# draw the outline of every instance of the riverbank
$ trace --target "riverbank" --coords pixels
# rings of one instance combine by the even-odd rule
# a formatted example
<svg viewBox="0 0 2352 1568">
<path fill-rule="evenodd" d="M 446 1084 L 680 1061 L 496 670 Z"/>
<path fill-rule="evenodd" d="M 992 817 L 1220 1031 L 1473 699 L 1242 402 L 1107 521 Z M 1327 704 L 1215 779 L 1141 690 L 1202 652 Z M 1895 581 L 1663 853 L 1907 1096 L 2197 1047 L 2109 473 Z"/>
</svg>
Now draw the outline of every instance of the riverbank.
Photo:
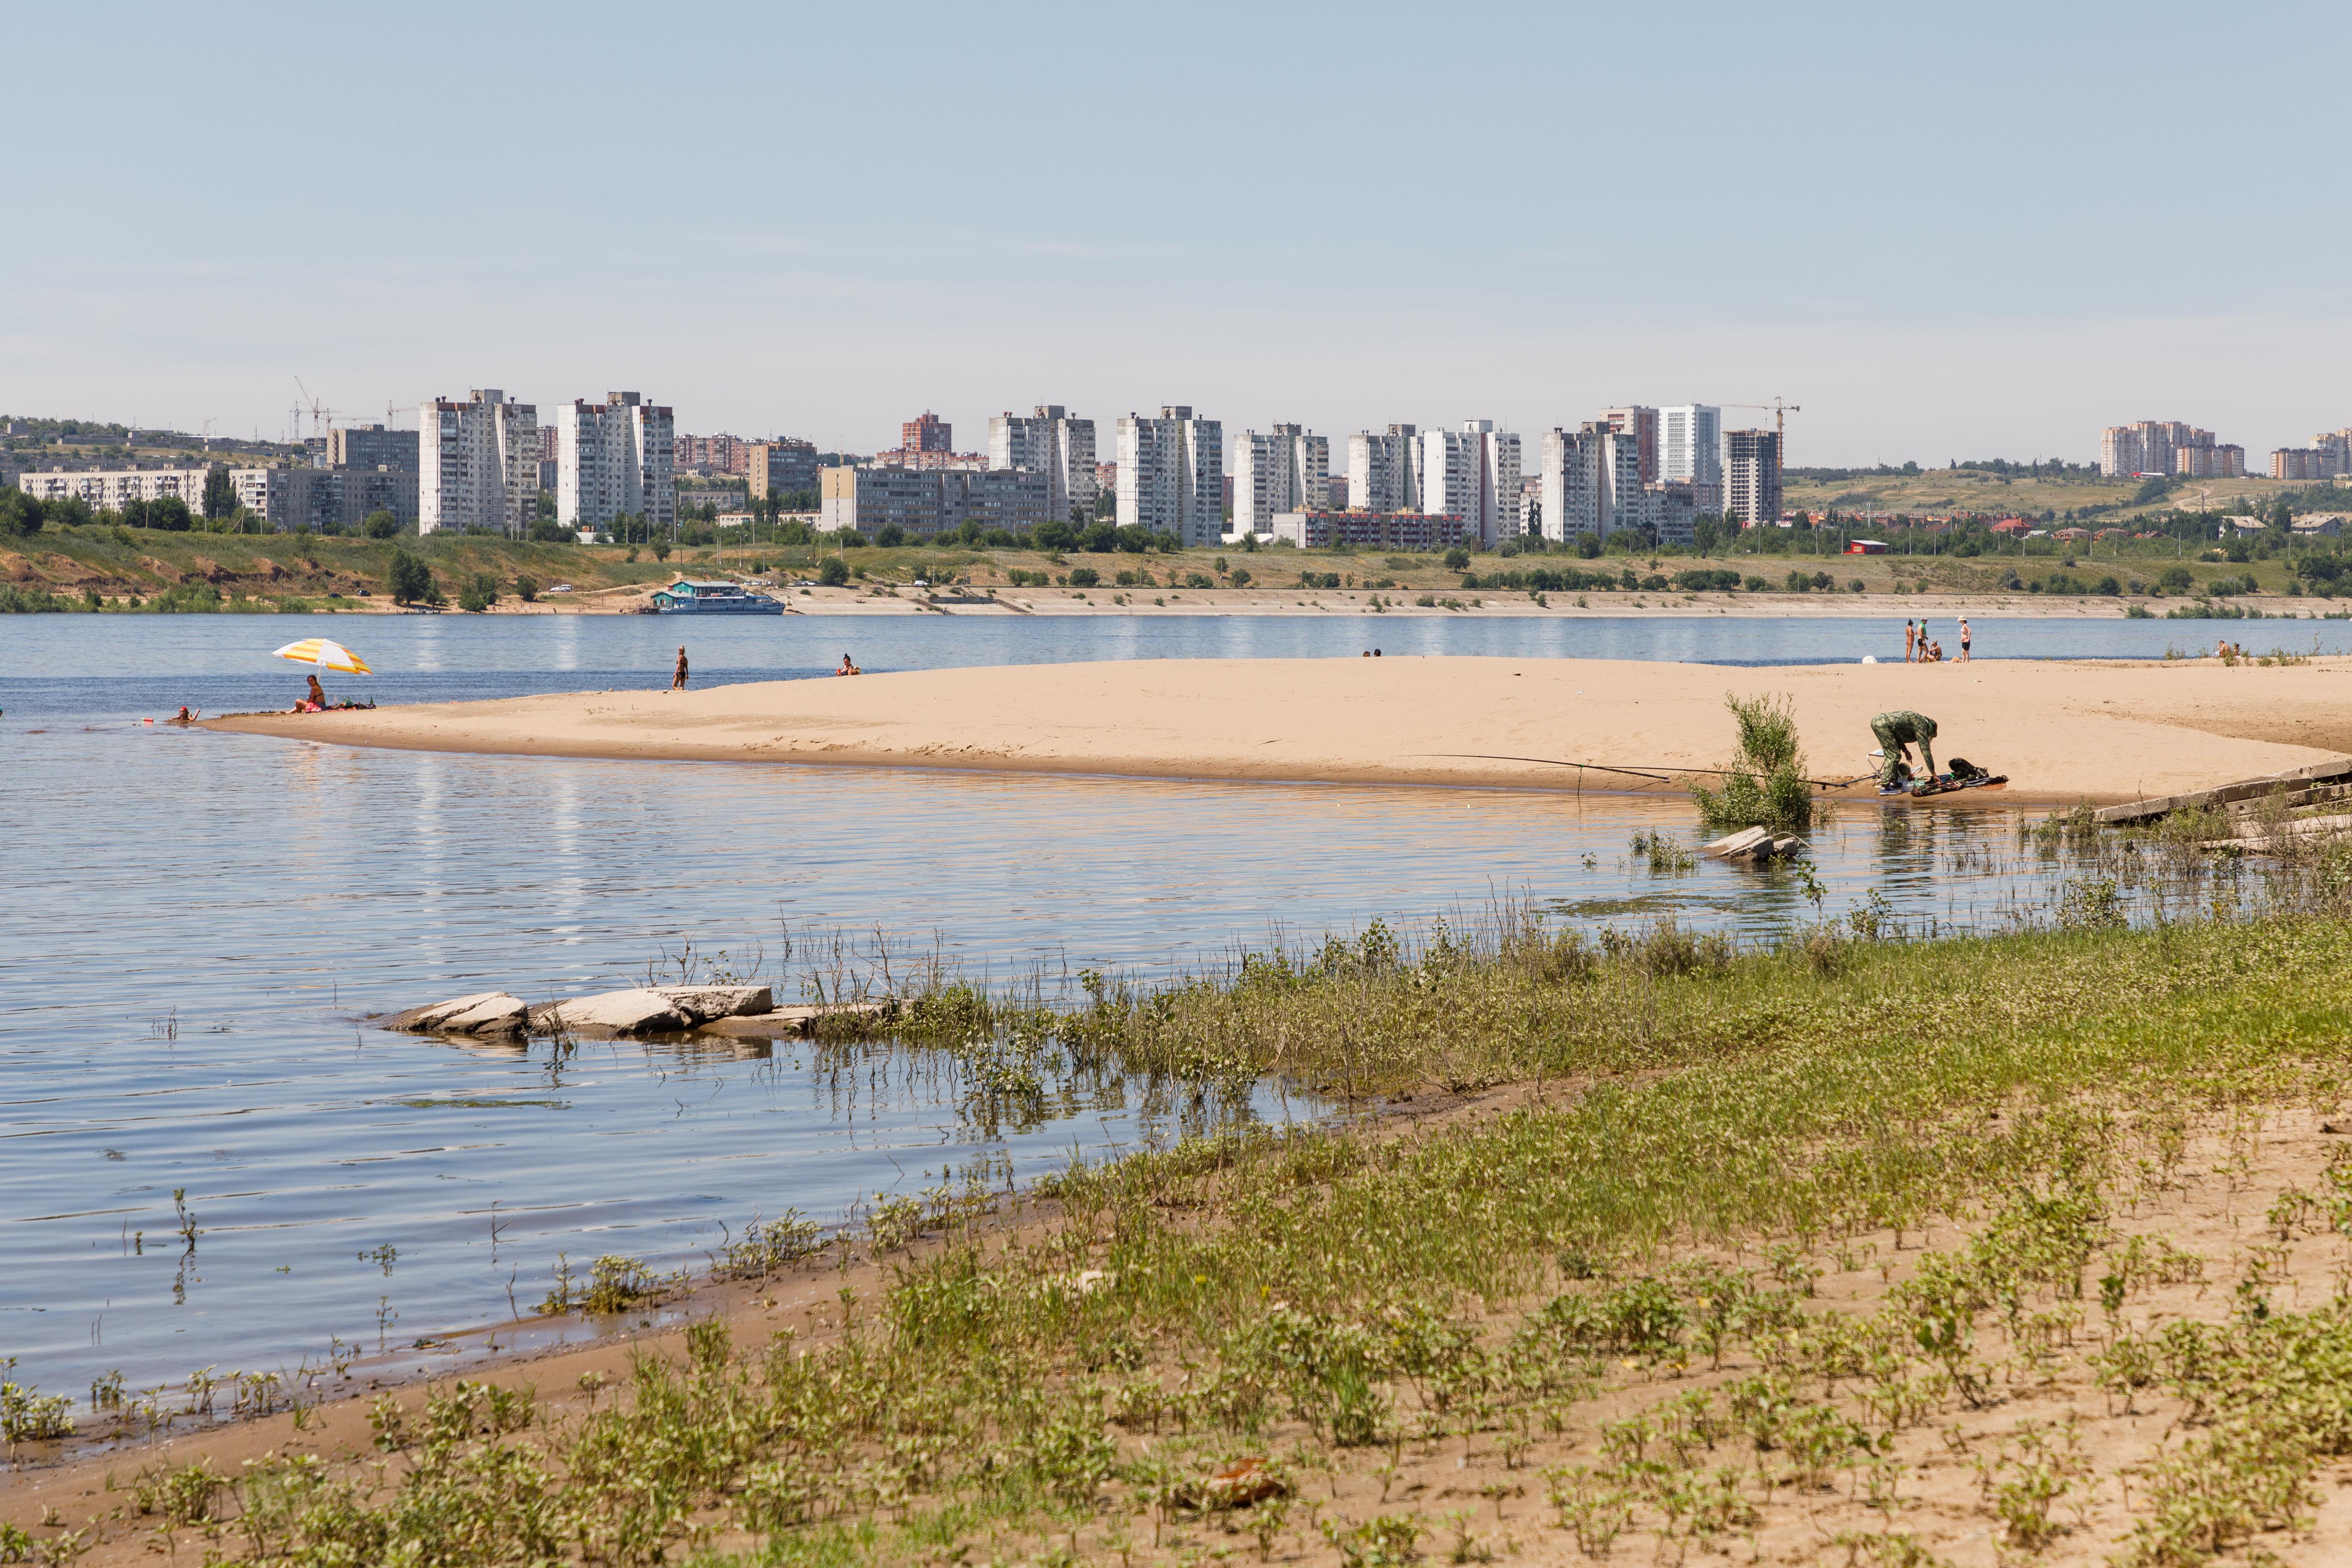
<svg viewBox="0 0 2352 1568">
<path fill-rule="evenodd" d="M 751 683 L 700 690 L 610 691 L 311 715 L 253 714 L 205 721 L 213 729 L 338 744 L 442 751 L 626 758 L 967 768 L 1173 778 L 1603 789 L 1681 789 L 1690 770 L 1718 767 L 1733 746 L 1725 695 L 1788 694 L 1817 779 L 1859 779 L 1870 767 L 1870 716 L 1888 708 L 1915 708 L 1938 720 L 1938 761 L 1959 756 L 2010 777 L 2009 802 L 2115 801 L 2212 787 L 2352 753 L 2352 659 L 2318 659 L 2293 665 L 2005 662 L 1741 668 L 1632 661 L 1388 657 L 1343 659 L 1127 661 L 920 671 L 853 678 Z M 1838 792 L 1870 795 L 1861 781 Z"/>
<path fill-rule="evenodd" d="M 2258 1544 L 2294 1563 L 2339 1561 L 2352 1541 L 2336 1430 L 2352 1332 L 2331 1296 L 2327 1202 L 2347 1081 L 2344 922 L 2310 916 L 2274 922 L 1906 945 L 1843 932 L 1742 957 L 1659 937 L 1604 953 L 1522 929 L 1481 946 L 1402 953 L 1367 938 L 1308 967 L 1153 997 L 1112 991 L 1052 1026 L 1060 1050 L 1135 1051 L 1205 1087 L 1237 1044 L 1265 1067 L 1386 1090 L 1386 1116 L 1326 1130 L 1233 1135 L 1070 1174 L 1021 1206 L 951 1190 L 850 1246 L 694 1301 L 695 1327 L 373 1398 L 341 1391 L 309 1411 L 21 1471 L 0 1481 L 0 1518 L 45 1543 L 72 1530 L 93 1564 L 213 1546 L 228 1561 L 656 1560 L 910 1563 L 1234 1552 L 1314 1564 L 1362 1564 L 1376 1544 L 1459 1557 L 1604 1555 L 1811 1562 L 1830 1540 L 1864 1562 L 1995 1563 L 1995 1542 L 2049 1561 L 2193 1564 L 2213 1549 Z M 1404 1114 L 1451 1079 L 1472 1095 L 1414 1124 Z"/>
</svg>

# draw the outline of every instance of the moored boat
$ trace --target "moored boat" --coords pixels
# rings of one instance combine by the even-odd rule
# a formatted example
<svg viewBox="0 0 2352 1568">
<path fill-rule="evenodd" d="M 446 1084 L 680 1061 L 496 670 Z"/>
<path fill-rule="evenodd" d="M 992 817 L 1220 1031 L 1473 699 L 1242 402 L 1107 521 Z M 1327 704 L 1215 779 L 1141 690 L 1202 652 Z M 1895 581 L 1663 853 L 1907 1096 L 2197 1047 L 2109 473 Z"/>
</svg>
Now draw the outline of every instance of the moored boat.
<svg viewBox="0 0 2352 1568">
<path fill-rule="evenodd" d="M 681 578 L 651 595 L 657 613 L 727 613 L 782 614 L 786 608 L 780 601 L 764 594 L 749 591 L 740 583 L 724 580 L 694 580 Z"/>
</svg>

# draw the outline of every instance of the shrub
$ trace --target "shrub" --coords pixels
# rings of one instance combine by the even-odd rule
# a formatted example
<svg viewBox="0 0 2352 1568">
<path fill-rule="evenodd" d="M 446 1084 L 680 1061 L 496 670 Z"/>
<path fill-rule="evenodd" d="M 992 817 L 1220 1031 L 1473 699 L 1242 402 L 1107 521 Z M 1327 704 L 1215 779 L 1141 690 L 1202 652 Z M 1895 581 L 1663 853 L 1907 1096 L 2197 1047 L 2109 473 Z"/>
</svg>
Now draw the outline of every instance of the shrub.
<svg viewBox="0 0 2352 1568">
<path fill-rule="evenodd" d="M 1747 591 L 1753 592 L 1763 592 L 1770 591 L 1770 585 L 1768 580 L 1760 576 L 1751 575 L 1746 578 L 1744 584 Z"/>
<path fill-rule="evenodd" d="M 435 601 L 436 598 L 430 569 L 421 558 L 403 548 L 394 548 L 387 570 L 388 589 L 394 604 Z"/>
<path fill-rule="evenodd" d="M 1079 567 L 1073 570 L 1068 575 L 1068 585 L 1076 588 L 1089 588 L 1097 586 L 1100 581 L 1099 573 L 1092 568 Z"/>
<path fill-rule="evenodd" d="M 1674 577 L 1674 585 L 1685 592 L 1716 591 L 1735 591 L 1741 587 L 1741 575 L 1736 570 L 1690 569 L 1679 571 Z"/>
<path fill-rule="evenodd" d="M 667 540 L 656 538 L 652 544 L 652 550 L 656 561 L 667 561 L 671 552 L 671 548 Z"/>
<path fill-rule="evenodd" d="M 826 558 L 820 565 L 817 570 L 816 580 L 822 586 L 835 587 L 845 585 L 848 580 L 848 572 L 845 562 L 839 556 Z"/>
<path fill-rule="evenodd" d="M 2186 566 L 2176 564 L 2164 571 L 2158 580 L 2159 584 L 2166 591 L 2173 593 L 2185 593 L 2189 591 L 2193 585 L 2193 575 Z"/>
<path fill-rule="evenodd" d="M 537 596 L 538 586 L 534 579 L 526 574 L 517 576 L 515 586 L 517 596 L 524 603 L 534 602 Z"/>
<path fill-rule="evenodd" d="M 377 539 L 390 539 L 401 533 L 401 526 L 395 515 L 389 510 L 380 509 L 367 516 L 363 522 L 362 529 L 367 538 Z"/>
<path fill-rule="evenodd" d="M 1453 570 L 1463 570 L 1468 567 L 1470 559 L 1469 551 L 1464 547 L 1457 545 L 1446 551 L 1444 557 L 1444 563 L 1446 568 Z"/>
<path fill-rule="evenodd" d="M 470 614 L 488 612 L 495 605 L 498 596 L 498 586 L 495 579 L 488 573 L 477 572 L 468 577 L 460 592 L 459 601 L 460 608 Z"/>
<path fill-rule="evenodd" d="M 905 544 L 906 537 L 903 528 L 899 525 L 893 523 L 885 526 L 878 530 L 876 539 L 877 545 L 884 548 L 894 548 Z"/>
<path fill-rule="evenodd" d="M 1231 585 L 1237 588 L 1248 586 L 1252 580 L 1252 575 L 1246 568 L 1234 570 L 1231 574 Z"/>
<path fill-rule="evenodd" d="M 1803 760 L 1789 697 L 1765 696 L 1748 699 L 1727 694 L 1727 705 L 1736 718 L 1739 749 L 1718 791 L 1694 784 L 1691 795 L 1709 830 L 1726 833 L 1761 826 L 1778 833 L 1801 833 L 1810 828 L 1812 811 L 1811 787 L 1803 775 Z"/>
</svg>

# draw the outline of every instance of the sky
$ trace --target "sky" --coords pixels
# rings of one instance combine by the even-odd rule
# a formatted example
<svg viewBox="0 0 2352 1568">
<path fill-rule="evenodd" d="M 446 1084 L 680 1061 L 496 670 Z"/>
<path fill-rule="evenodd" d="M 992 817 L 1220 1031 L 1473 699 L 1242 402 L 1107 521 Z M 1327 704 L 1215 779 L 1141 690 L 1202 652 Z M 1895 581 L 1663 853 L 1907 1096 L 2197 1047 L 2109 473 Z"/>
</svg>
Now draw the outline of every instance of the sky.
<svg viewBox="0 0 2352 1568">
<path fill-rule="evenodd" d="M 989 414 L 1053 402 L 1095 418 L 1106 456 L 1117 417 L 1181 402 L 1235 430 L 1292 421 L 1328 434 L 1486 417 L 1528 434 L 1625 402 L 1725 404 L 1727 428 L 1771 418 L 1736 406 L 1787 399 L 1790 465 L 2095 456 L 2100 428 L 2140 418 L 2187 419 L 2263 455 L 2352 422 L 2352 207 L 2337 186 L 2352 6 L 2130 5 L 39 5 L 0 0 L 11 220 L 0 228 L 0 412 L 283 436 L 301 384 L 347 421 L 493 385 L 541 408 L 626 388 L 674 407 L 679 431 L 803 437 L 828 450 L 878 450 L 924 409 L 953 421 L 959 448 L 984 449 Z"/>
</svg>

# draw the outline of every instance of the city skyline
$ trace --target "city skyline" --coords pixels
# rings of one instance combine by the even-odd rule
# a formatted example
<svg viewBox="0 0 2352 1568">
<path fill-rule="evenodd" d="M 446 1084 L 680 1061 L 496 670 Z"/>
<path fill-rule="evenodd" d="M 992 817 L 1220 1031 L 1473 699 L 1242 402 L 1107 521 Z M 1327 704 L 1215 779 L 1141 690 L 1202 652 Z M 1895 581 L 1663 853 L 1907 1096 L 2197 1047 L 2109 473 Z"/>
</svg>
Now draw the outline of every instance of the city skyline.
<svg viewBox="0 0 2352 1568">
<path fill-rule="evenodd" d="M 861 451 L 914 405 L 968 430 L 1050 399 L 1107 422 L 1181 400 L 1244 430 L 1290 421 L 1332 434 L 1483 416 L 1527 437 L 1617 404 L 1738 403 L 1791 401 L 1788 459 L 1798 467 L 2000 456 L 2094 462 L 2101 428 L 2166 407 L 2264 453 L 2352 419 L 2331 363 L 2352 345 L 2352 287 L 2334 267 L 2352 216 L 2270 177 L 2329 142 L 2330 72 L 2352 18 L 2316 5 L 2268 8 L 2298 43 L 2246 77 L 2201 70 L 2157 5 L 2133 25 L 2008 5 L 1948 16 L 1700 5 L 1653 16 L 1506 5 L 1479 20 L 1488 49 L 1426 51 L 1399 9 L 1309 6 L 1193 28 L 1055 6 L 1009 27 L 950 7 L 916 6 L 891 36 L 893 110 L 880 112 L 866 73 L 808 71 L 753 91 L 686 54 L 654 69 L 585 9 L 474 12 L 429 4 L 386 21 L 324 13 L 298 28 L 259 25 L 267 13 L 141 13 L 108 39 L 108 94 L 68 71 L 22 72 L 0 117 L 31 150 L 14 210 L 53 225 L 54 242 L 9 248 L 0 374 L 14 413 L 279 434 L 302 381 L 346 416 L 370 421 L 463 385 L 496 383 L 549 408 L 614 385 L 661 386 L 686 429 L 770 431 Z M 716 6 L 680 37 L 721 37 L 745 59 L 856 57 L 872 41 L 855 14 Z M 1163 182 L 1129 176 L 1122 140 L 1164 140 L 1203 172 L 1278 152 L 1303 182 L 1200 181 L 1179 224 Z M 1351 170 L 1497 214 L 1474 243 L 1355 211 Z M 1075 145 L 1057 199 L 1013 203 L 984 171 L 992 150 Z M 1304 61 L 1359 92 L 1447 105 L 1444 115 L 1336 116 L 1293 87 Z M 1631 175 L 1574 203 L 1548 200 L 1557 165 L 1623 144 Z M 59 9 L 11 17 L 24 59 L 73 57 L 81 18 Z M 563 157 L 565 127 L 619 103 L 633 129 L 585 166 Z M 460 138 L 502 162 L 497 181 L 452 179 L 435 138 Z M 2137 142 L 2168 147 L 2161 186 L 2100 174 Z M 455 128 L 415 138 L 352 120 L 359 101 L 397 103 L 401 123 Z M 732 170 L 781 170 L 793 200 L 745 200 Z M 2240 210 L 2182 211 L 2174 191 L 2243 191 Z M 1548 61 L 1617 61 L 1563 97 Z M 98 169 L 133 187 L 129 209 L 91 188 Z M 127 244 L 122 210 L 173 243 Z"/>
</svg>

